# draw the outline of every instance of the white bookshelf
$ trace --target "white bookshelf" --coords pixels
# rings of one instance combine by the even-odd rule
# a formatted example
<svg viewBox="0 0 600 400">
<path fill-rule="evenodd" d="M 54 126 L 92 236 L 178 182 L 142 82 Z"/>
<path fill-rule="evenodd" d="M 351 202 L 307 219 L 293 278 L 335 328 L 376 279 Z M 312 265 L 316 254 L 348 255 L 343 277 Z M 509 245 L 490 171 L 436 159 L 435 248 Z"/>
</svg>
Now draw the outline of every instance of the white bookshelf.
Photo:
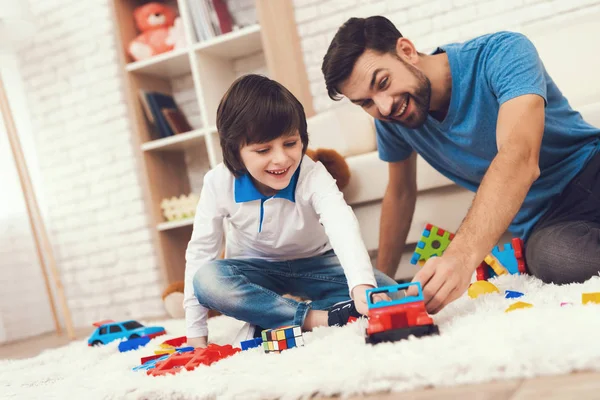
<svg viewBox="0 0 600 400">
<path fill-rule="evenodd" d="M 160 205 L 163 199 L 190 193 L 190 182 L 184 155 L 186 150 L 198 147 L 212 169 L 222 159 L 216 127 L 216 110 L 221 97 L 237 76 L 236 61 L 250 55 L 263 51 L 269 76 L 283 84 L 295 94 L 303 104 L 308 117 L 313 114 L 312 102 L 293 14 L 293 0 L 255 0 L 260 24 L 252 25 L 203 41 L 197 41 L 187 0 L 169 0 L 168 4 L 177 6 L 183 25 L 188 46 L 136 62 L 125 52 L 129 42 L 138 35 L 132 16 L 134 8 L 146 2 L 142 0 L 113 0 L 116 25 L 119 31 L 119 41 L 127 95 L 133 129 L 133 142 L 139 150 L 136 155 L 140 169 L 150 225 L 155 227 L 153 240 L 166 284 L 183 279 L 185 264 L 185 249 L 191 235 L 193 219 L 165 222 Z M 139 97 L 140 90 L 173 93 L 172 83 L 174 79 L 186 75 L 191 75 L 200 116 L 200 128 L 165 138 L 156 139 L 147 123 Z"/>
</svg>

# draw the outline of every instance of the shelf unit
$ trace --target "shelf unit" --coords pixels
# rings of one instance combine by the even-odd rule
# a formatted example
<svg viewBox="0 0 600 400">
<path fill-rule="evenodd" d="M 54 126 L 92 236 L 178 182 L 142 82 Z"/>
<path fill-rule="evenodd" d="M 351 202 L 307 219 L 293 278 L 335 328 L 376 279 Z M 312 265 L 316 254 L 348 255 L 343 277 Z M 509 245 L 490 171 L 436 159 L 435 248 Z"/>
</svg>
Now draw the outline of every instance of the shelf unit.
<svg viewBox="0 0 600 400">
<path fill-rule="evenodd" d="M 133 132 L 132 142 L 134 146 L 143 188 L 145 203 L 153 233 L 152 238 L 158 258 L 165 286 L 175 281 L 184 280 L 185 250 L 191 235 L 193 220 L 165 221 L 160 206 L 162 199 L 189 193 L 191 187 L 184 155 L 186 150 L 199 147 L 211 168 L 222 160 L 215 120 L 218 104 L 225 91 L 236 78 L 235 60 L 263 51 L 269 76 L 286 86 L 302 103 L 308 116 L 314 115 L 312 101 L 296 28 L 292 0 L 254 0 L 260 24 L 253 25 L 201 42 L 196 41 L 187 0 L 172 0 L 165 3 L 176 7 L 182 20 L 188 46 L 155 56 L 147 60 L 135 61 L 127 54 L 127 44 L 138 35 L 132 16 L 134 8 L 147 2 L 140 0 L 112 0 L 118 35 L 117 39 L 124 77 L 125 89 Z M 197 103 L 201 118 L 201 127 L 192 131 L 161 139 L 152 139 L 152 130 L 147 124 L 138 94 L 140 89 L 173 94 L 172 80 L 185 75 L 191 75 Z"/>
</svg>

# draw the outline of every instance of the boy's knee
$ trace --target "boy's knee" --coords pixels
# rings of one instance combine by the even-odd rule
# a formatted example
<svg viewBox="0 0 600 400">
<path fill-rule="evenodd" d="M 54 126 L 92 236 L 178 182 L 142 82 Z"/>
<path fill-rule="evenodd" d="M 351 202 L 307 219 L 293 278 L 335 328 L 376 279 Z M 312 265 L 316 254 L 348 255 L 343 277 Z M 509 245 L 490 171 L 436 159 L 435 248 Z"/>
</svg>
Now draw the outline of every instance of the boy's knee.
<svg viewBox="0 0 600 400">
<path fill-rule="evenodd" d="M 200 303 L 206 306 L 212 303 L 224 292 L 221 287 L 224 269 L 219 259 L 207 263 L 200 267 L 194 276 L 193 281 L 194 294 Z"/>
</svg>

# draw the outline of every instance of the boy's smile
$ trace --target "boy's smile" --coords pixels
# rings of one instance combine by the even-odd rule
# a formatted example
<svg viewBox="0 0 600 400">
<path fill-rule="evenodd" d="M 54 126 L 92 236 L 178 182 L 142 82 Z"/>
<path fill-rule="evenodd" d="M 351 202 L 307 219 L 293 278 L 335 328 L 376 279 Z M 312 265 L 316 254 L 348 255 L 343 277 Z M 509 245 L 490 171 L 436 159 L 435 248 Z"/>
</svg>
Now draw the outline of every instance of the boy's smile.
<svg viewBox="0 0 600 400">
<path fill-rule="evenodd" d="M 281 136 L 271 141 L 263 143 L 256 143 L 244 145 L 240 150 L 240 156 L 257 189 L 263 194 L 269 196 L 273 195 L 288 186 L 291 178 L 297 169 L 303 156 L 303 147 L 299 133 L 296 130 L 293 134 Z"/>
</svg>

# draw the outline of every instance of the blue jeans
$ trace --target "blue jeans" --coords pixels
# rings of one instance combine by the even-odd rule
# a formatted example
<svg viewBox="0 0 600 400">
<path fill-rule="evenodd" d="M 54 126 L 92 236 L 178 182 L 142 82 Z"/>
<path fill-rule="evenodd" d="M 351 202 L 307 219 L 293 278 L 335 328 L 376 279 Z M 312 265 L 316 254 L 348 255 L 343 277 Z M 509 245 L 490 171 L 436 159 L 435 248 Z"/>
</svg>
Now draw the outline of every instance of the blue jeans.
<svg viewBox="0 0 600 400">
<path fill-rule="evenodd" d="M 257 258 L 215 260 L 207 263 L 199 269 L 193 280 L 194 292 L 200 304 L 228 316 L 268 329 L 288 325 L 302 325 L 309 309 L 324 310 L 341 301 L 349 300 L 349 289 L 344 272 L 337 257 L 333 251 L 329 251 L 319 256 L 285 261 L 271 261 Z M 396 285 L 395 281 L 380 271 L 373 269 L 378 287 Z M 282 296 L 284 293 L 310 299 L 312 302 L 299 302 Z"/>
</svg>

